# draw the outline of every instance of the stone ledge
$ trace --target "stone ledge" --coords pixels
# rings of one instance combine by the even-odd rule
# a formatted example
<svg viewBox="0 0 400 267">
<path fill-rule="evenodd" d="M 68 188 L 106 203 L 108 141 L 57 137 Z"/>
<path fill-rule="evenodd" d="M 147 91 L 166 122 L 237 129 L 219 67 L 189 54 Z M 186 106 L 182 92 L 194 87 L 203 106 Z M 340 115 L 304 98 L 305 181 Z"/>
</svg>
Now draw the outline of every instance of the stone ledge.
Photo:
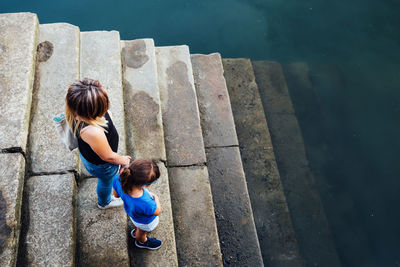
<svg viewBox="0 0 400 267">
<path fill-rule="evenodd" d="M 32 106 L 33 104 L 29 142 L 29 155 L 31 164 L 30 171 L 34 173 L 51 172 L 57 172 L 77 169 L 77 165 L 78 158 L 76 153 L 69 151 L 62 142 L 58 135 L 53 124 L 52 118 L 57 114 L 64 111 L 65 101 L 65 96 L 69 85 L 79 78 L 79 28 L 69 24 L 61 23 L 45 24 L 39 26 L 39 48 L 36 70 Z"/>
<path fill-rule="evenodd" d="M 26 184 L 26 194 L 27 198 L 28 214 L 24 214 L 30 220 L 23 226 L 28 229 L 25 241 L 25 250 L 24 255 L 26 264 L 30 266 L 74 266 L 75 262 L 75 213 L 74 215 L 76 192 L 76 186 L 75 179 L 73 174 L 66 174 L 62 175 L 36 176 L 29 178 Z"/>
<path fill-rule="evenodd" d="M 275 153 L 272 145 L 271 138 L 263 107 L 256 82 L 251 62 L 247 59 L 223 59 L 226 79 L 231 101 L 240 147 L 240 151 L 244 169 L 256 227 L 264 263 L 273 266 L 287 266 L 284 264 L 301 264 L 293 266 L 303 266 L 303 260 L 300 254 L 295 234 L 282 185 L 280 176 L 275 158 Z"/>
<path fill-rule="evenodd" d="M 80 183 L 77 201 L 77 244 L 76 248 L 77 258 L 77 266 L 129 266 L 129 258 L 127 244 L 128 244 L 127 235 L 127 217 L 125 212 L 122 207 L 104 210 L 97 209 L 97 195 L 96 190 L 97 178 L 90 178 L 84 180 Z"/>
<path fill-rule="evenodd" d="M 0 266 L 8 267 L 15 266 L 17 258 L 19 237 L 20 233 L 20 216 L 21 212 L 22 196 L 25 174 L 25 161 L 22 155 L 18 153 L 13 154 L 0 154 L 0 171 L 1 175 L 0 184 Z"/>
<path fill-rule="evenodd" d="M 179 266 L 222 266 L 221 254 L 215 218 L 209 178 L 206 167 L 169 168 L 168 171 L 170 181 L 171 199 L 173 210 L 174 224 Z"/>
<path fill-rule="evenodd" d="M 138 39 L 140 40 L 126 41 L 121 41 L 122 52 L 124 91 L 124 100 L 126 115 L 127 137 L 127 146 L 130 152 L 135 154 L 135 158 L 151 158 L 159 160 L 166 161 L 166 154 L 164 140 L 164 134 L 161 113 L 161 104 L 158 86 L 157 71 L 154 43 L 152 39 Z"/>
<path fill-rule="evenodd" d="M 158 83 L 160 91 L 164 131 L 164 135 L 168 164 L 171 165 L 188 165 L 206 163 L 203 139 L 200 124 L 199 110 L 197 104 L 197 99 L 195 91 L 191 64 L 189 50 L 187 46 L 175 46 L 173 47 L 156 47 L 156 52 L 158 75 Z"/>
<path fill-rule="evenodd" d="M 217 53 L 207 55 L 191 55 L 192 64 L 200 115 L 204 144 L 206 147 L 215 146 L 227 146 L 238 145 L 238 142 L 231 107 L 230 100 L 223 74 L 223 68 L 220 55 Z"/>
<path fill-rule="evenodd" d="M 0 115 L 0 149 L 3 150 L 13 148 L 20 148 L 25 154 L 26 150 L 32 97 L 32 90 L 35 68 L 36 44 L 38 29 L 38 20 L 36 15 L 32 13 L 11 13 L 7 14 L 0 14 L 0 92 L 2 96 L 0 99 L 0 110 L 2 111 Z"/>
<path fill-rule="evenodd" d="M 232 265 L 251 266 L 262 266 L 263 262 L 260 247 L 254 222 L 253 214 L 247 189 L 246 177 L 244 173 L 240 156 L 239 148 L 235 147 L 229 147 L 227 148 L 214 148 L 206 150 L 208 171 L 209 173 L 217 224 L 219 239 L 224 261 Z"/>
<path fill-rule="evenodd" d="M 280 64 L 276 62 L 264 61 L 252 61 L 254 73 L 258 87 L 264 89 L 259 91 L 261 98 L 263 104 L 264 110 L 268 110 L 274 113 L 287 114 L 293 114 L 295 113 L 292 105 L 290 96 L 284 75 Z"/>
</svg>

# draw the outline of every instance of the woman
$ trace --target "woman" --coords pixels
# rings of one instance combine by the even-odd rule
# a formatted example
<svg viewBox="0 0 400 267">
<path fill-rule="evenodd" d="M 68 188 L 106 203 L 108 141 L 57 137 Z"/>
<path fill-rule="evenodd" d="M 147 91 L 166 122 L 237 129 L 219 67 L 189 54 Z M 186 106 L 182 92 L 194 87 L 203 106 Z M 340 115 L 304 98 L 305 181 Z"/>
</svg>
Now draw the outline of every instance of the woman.
<svg viewBox="0 0 400 267">
<path fill-rule="evenodd" d="M 90 174 L 98 178 L 97 185 L 98 207 L 101 209 L 106 209 L 123 205 L 122 199 L 111 196 L 113 178 L 118 172 L 120 165 L 129 165 L 130 161 L 130 156 L 122 156 L 117 153 L 119 136 L 117 131 L 108 112 L 110 103 L 107 92 L 98 81 L 86 78 L 72 84 L 68 89 L 66 97 L 66 120 L 78 139 L 78 147 L 82 163 Z"/>
</svg>

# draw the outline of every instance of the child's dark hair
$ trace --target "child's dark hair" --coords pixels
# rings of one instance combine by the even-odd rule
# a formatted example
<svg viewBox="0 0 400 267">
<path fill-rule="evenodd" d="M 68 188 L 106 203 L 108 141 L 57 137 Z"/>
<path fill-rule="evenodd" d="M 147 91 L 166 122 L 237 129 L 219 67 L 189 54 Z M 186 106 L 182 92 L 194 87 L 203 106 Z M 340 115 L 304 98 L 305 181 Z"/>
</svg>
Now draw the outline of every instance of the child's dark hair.
<svg viewBox="0 0 400 267">
<path fill-rule="evenodd" d="M 138 186 L 149 185 L 160 177 L 160 173 L 159 169 L 157 165 L 153 160 L 147 159 L 136 159 L 128 167 L 124 167 L 121 172 L 120 177 L 121 186 L 123 191 L 128 194 L 131 190 L 133 186 Z"/>
</svg>

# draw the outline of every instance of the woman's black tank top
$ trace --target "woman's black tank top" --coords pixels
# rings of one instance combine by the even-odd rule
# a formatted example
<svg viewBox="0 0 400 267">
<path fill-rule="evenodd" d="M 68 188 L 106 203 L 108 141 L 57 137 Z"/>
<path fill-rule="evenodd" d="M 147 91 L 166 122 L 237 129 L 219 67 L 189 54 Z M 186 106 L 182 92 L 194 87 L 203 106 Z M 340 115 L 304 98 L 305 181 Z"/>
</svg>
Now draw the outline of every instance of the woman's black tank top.
<svg viewBox="0 0 400 267">
<path fill-rule="evenodd" d="M 103 164 L 107 163 L 108 162 L 102 160 L 91 148 L 89 144 L 82 140 L 80 136 L 80 130 L 88 125 L 85 122 L 80 129 L 77 129 L 77 133 L 76 134 L 78 141 L 78 147 L 79 151 L 86 160 L 96 165 Z M 118 148 L 119 136 L 117 131 L 108 113 L 107 111 L 104 117 L 108 122 L 107 127 L 103 127 L 106 131 L 104 132 L 108 141 L 109 144 L 113 152 L 117 152 Z"/>
</svg>

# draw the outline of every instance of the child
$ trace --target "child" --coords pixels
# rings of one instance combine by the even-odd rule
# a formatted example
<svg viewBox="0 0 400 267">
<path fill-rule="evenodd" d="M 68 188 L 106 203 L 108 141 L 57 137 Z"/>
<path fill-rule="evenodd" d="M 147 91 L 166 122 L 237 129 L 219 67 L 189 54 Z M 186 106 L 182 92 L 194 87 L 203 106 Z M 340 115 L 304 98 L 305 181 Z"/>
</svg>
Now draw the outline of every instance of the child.
<svg viewBox="0 0 400 267">
<path fill-rule="evenodd" d="M 161 240 L 154 238 L 147 237 L 147 233 L 150 232 L 156 228 L 159 222 L 159 216 L 161 212 L 161 207 L 158 196 L 148 191 L 147 187 L 156 181 L 160 176 L 159 168 L 153 160 L 143 159 L 136 159 L 127 167 L 122 168 L 119 176 L 117 175 L 113 181 L 113 193 L 116 198 L 121 197 L 126 212 L 129 216 L 136 228 L 137 229 L 132 230 L 131 235 L 135 240 L 135 245 L 140 248 L 144 248 L 152 250 L 158 249 L 162 244 Z"/>
</svg>

